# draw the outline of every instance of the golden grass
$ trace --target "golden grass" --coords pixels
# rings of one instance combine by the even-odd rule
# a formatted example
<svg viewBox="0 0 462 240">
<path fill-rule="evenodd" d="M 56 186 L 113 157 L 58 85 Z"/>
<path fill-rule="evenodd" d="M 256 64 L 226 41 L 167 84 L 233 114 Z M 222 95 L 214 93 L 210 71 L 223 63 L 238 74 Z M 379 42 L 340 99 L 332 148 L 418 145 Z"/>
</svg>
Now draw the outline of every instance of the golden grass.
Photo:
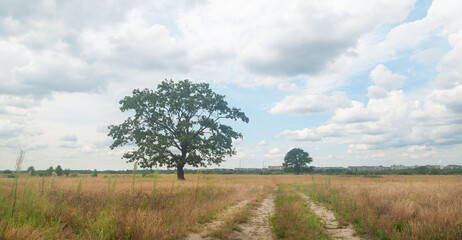
<svg viewBox="0 0 462 240">
<path fill-rule="evenodd" d="M 371 178 L 360 176 L 283 175 L 279 176 L 239 175 L 201 175 L 189 174 L 186 181 L 176 181 L 176 175 L 161 175 L 158 179 L 137 176 L 132 195 L 132 175 L 107 176 L 101 175 L 95 178 L 84 176 L 74 177 L 27 177 L 23 175 L 19 178 L 15 211 L 12 212 L 14 179 L 0 178 L 0 239 L 180 239 L 191 231 L 196 231 L 201 228 L 201 223 L 206 222 L 234 203 L 245 200 L 259 199 L 275 186 L 291 185 L 309 195 L 312 199 L 330 206 L 344 224 L 353 223 L 359 232 L 370 237 L 380 239 L 462 239 L 462 176 L 384 176 L 380 178 Z M 279 205 L 279 214 L 287 213 L 284 221 L 290 223 L 304 214 L 292 218 L 290 212 L 299 213 L 303 207 L 298 200 L 288 204 L 295 196 L 289 191 L 278 193 L 282 196 L 293 196 L 283 201 L 284 206 Z M 238 212 L 226 220 L 230 224 L 215 234 L 222 238 L 250 213 Z"/>
<path fill-rule="evenodd" d="M 28 239 L 28 232 L 34 233 L 33 239 L 70 239 L 96 239 L 175 239 L 183 237 L 190 230 L 197 229 L 200 222 L 213 216 L 234 202 L 256 197 L 269 186 L 274 186 L 273 181 L 269 178 L 255 176 L 251 177 L 245 175 L 232 177 L 219 175 L 191 175 L 187 176 L 190 181 L 176 181 L 174 175 L 162 175 L 159 179 L 136 177 L 135 194 L 132 194 L 132 176 L 122 176 L 107 178 L 101 176 L 94 178 L 89 177 L 77 178 L 57 177 L 51 178 L 29 177 L 26 185 L 26 177 L 21 177 L 19 183 L 17 209 L 16 214 L 11 218 L 7 218 L 0 222 L 0 239 L 5 238 L 15 239 L 19 231 Z M 13 184 L 12 180 L 3 178 L 0 182 L 0 217 L 7 217 L 11 209 L 11 198 L 10 194 Z M 17 230 L 32 227 L 42 234 Z"/>
<path fill-rule="evenodd" d="M 301 188 L 314 199 L 328 204 L 345 223 L 353 223 L 358 231 L 378 239 L 462 239 L 462 176 L 385 176 L 377 178 L 370 178 L 362 176 L 315 176 L 314 181 L 309 177 L 304 178 Z"/>
</svg>

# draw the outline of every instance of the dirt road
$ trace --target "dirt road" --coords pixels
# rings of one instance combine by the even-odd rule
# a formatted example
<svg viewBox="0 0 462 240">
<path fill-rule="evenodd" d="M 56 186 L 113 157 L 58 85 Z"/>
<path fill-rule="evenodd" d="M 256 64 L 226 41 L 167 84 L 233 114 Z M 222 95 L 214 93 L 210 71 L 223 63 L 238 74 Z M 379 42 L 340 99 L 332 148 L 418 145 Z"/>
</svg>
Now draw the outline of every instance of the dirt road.
<svg viewBox="0 0 462 240">
<path fill-rule="evenodd" d="M 359 236 L 354 236 L 355 232 L 351 225 L 345 227 L 345 226 L 340 228 L 338 221 L 337 221 L 333 212 L 321 206 L 314 203 L 307 195 L 301 194 L 303 198 L 307 200 L 313 212 L 324 222 L 326 229 L 331 236 L 335 239 L 356 240 L 360 240 Z"/>
<path fill-rule="evenodd" d="M 243 224 L 239 225 L 241 232 L 233 231 L 230 236 L 230 239 L 254 239 L 269 240 L 273 239 L 272 228 L 270 222 L 270 218 L 274 215 L 275 211 L 274 201 L 275 199 L 274 193 L 270 193 L 267 198 L 263 200 L 262 204 L 259 208 L 255 210 L 254 214 L 251 218 L 248 223 Z"/>
</svg>

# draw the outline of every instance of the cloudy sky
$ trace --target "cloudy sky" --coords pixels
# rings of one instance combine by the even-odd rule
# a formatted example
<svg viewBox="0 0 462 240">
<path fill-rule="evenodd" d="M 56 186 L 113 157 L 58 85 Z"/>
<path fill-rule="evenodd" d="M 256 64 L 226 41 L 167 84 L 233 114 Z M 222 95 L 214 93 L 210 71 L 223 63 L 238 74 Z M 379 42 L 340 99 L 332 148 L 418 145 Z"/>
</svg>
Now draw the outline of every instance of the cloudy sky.
<svg viewBox="0 0 462 240">
<path fill-rule="evenodd" d="M 109 150 L 111 140 L 107 135 L 107 125 L 120 123 L 128 116 L 120 112 L 118 102 L 135 88 L 155 88 L 163 79 L 205 81 L 217 92 L 225 95 L 230 105 L 242 109 L 250 119 L 250 123 L 232 123 L 234 129 L 243 133 L 244 140 L 235 142 L 238 154 L 223 163 L 221 167 L 257 167 L 281 164 L 284 154 L 293 147 L 300 147 L 311 154 L 315 166 L 447 164 L 462 164 L 462 0 L 406 0 L 244 1 L 128 1 L 102 0 L 54 1 L 0 0 L 0 169 L 12 169 L 20 148 L 26 150 L 25 167 L 33 165 L 38 169 L 59 165 L 73 169 L 126 169 L 132 167 L 121 158 L 123 149 Z"/>
</svg>

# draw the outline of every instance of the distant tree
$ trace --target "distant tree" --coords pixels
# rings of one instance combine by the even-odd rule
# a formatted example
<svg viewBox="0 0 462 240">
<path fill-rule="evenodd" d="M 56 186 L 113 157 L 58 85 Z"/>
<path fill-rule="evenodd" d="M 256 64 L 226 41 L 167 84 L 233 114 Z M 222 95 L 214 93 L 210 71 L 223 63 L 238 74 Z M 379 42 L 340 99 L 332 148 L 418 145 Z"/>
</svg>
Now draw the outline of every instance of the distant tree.
<svg viewBox="0 0 462 240">
<path fill-rule="evenodd" d="M 66 168 L 68 169 L 64 169 L 63 172 L 64 175 L 69 176 L 70 172 L 70 169 Z"/>
<path fill-rule="evenodd" d="M 45 175 L 47 176 L 51 176 L 54 171 L 53 167 L 51 166 L 45 171 Z"/>
<path fill-rule="evenodd" d="M 92 177 L 97 177 L 98 175 L 98 173 L 96 169 L 94 169 L 91 174 Z"/>
<path fill-rule="evenodd" d="M 119 125 L 112 125 L 108 127 L 110 131 L 108 135 L 114 139 L 114 143 L 109 147 L 113 149 L 124 145 L 137 146 L 123 155 L 130 162 L 137 162 L 142 168 L 150 168 L 160 166 L 175 167 L 177 171 L 177 178 L 185 181 L 183 169 L 186 164 L 196 167 L 222 163 L 226 155 L 230 156 L 236 153 L 232 145 L 232 139 L 242 138 L 241 134 L 235 131 L 229 126 L 219 123 L 223 119 L 240 120 L 246 122 L 250 121 L 240 109 L 228 107 L 228 103 L 224 100 L 225 96 L 213 92 L 207 83 L 193 83 L 188 80 L 176 82 L 166 80 L 157 86 L 157 91 L 146 89 L 141 91 L 135 88 L 132 96 L 126 96 L 120 103 L 122 112 L 133 110 L 135 115 L 129 118 Z"/>
<path fill-rule="evenodd" d="M 306 165 L 312 162 L 313 160 L 309 155 L 308 153 L 303 150 L 299 148 L 292 148 L 285 156 L 283 165 L 286 171 L 292 171 L 296 173 L 297 175 L 301 172 L 308 171 L 312 170 Z"/>
<path fill-rule="evenodd" d="M 56 174 L 59 176 L 63 175 L 63 170 L 61 166 L 59 165 L 58 165 L 55 170 Z"/>
<path fill-rule="evenodd" d="M 1 173 L 6 174 L 12 174 L 12 171 L 10 170 L 5 170 Z"/>
<path fill-rule="evenodd" d="M 27 173 L 30 173 L 32 175 L 30 176 L 35 176 L 36 174 L 35 168 L 32 166 L 31 166 L 27 169 Z"/>
</svg>

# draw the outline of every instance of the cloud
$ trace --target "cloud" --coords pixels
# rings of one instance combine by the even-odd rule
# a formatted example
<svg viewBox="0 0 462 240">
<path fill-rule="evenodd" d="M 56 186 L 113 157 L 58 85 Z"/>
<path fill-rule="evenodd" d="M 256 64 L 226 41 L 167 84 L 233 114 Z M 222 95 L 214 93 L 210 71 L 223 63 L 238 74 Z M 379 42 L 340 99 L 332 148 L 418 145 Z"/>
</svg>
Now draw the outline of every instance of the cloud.
<svg viewBox="0 0 462 240">
<path fill-rule="evenodd" d="M 267 146 L 268 144 L 267 145 L 266 141 L 262 140 L 255 145 L 260 146 Z"/>
<path fill-rule="evenodd" d="M 462 113 L 462 85 L 458 85 L 454 87 L 455 88 L 442 90 L 436 89 L 430 94 L 429 98 L 436 103 L 437 103 L 441 104 L 445 106 L 455 113 Z"/>
<path fill-rule="evenodd" d="M 288 129 L 283 131 L 276 136 L 278 138 L 286 137 L 290 140 L 313 141 L 319 141 L 322 139 L 321 138 L 315 130 L 307 128 L 305 128 L 301 130 L 290 130 Z"/>
<path fill-rule="evenodd" d="M 122 23 L 108 27 L 103 31 L 91 29 L 86 30 L 82 32 L 81 37 L 83 48 L 83 56 L 90 61 L 96 61 L 108 65 L 151 71 L 161 69 L 169 69 L 183 71 L 187 71 L 188 65 L 188 55 L 185 45 L 170 35 L 168 30 L 165 26 L 158 24 L 151 25 L 147 23 L 143 17 L 143 12 L 136 10 L 132 10 L 128 15 L 126 20 Z"/>
<path fill-rule="evenodd" d="M 276 154 L 281 152 L 281 149 L 278 147 L 272 149 L 268 152 L 271 154 Z"/>
<path fill-rule="evenodd" d="M 391 72 L 387 67 L 382 64 L 379 64 L 376 68 L 371 71 L 370 76 L 370 77 L 375 84 L 379 87 L 389 89 L 397 89 L 401 87 L 403 83 L 407 78 L 408 77 L 394 73 Z"/>
<path fill-rule="evenodd" d="M 356 45 L 359 38 L 364 34 L 372 30 L 380 24 L 396 22 L 404 18 L 413 5 L 413 1 L 381 1 L 368 4 L 348 2 L 342 3 L 331 1 L 313 2 L 305 1 L 292 4 L 266 7 L 279 9 L 269 17 L 265 16 L 266 21 L 259 24 L 264 24 L 264 28 L 257 28 L 254 39 L 245 48 L 240 58 L 242 64 L 248 71 L 262 75 L 273 75 L 294 76 L 303 74 L 308 75 L 316 74 L 323 70 L 328 63 Z"/>
<path fill-rule="evenodd" d="M 429 48 L 418 52 L 413 55 L 410 56 L 410 59 L 413 59 L 420 63 L 427 64 L 427 65 L 438 61 L 443 55 L 444 53 L 442 49 L 436 48 Z"/>
<path fill-rule="evenodd" d="M 374 98 L 378 99 L 382 98 L 386 98 L 388 95 L 388 91 L 386 89 L 379 87 L 375 86 L 371 86 L 367 88 L 368 93 L 367 97 L 371 99 Z"/>
<path fill-rule="evenodd" d="M 365 122 L 378 120 L 380 118 L 373 110 L 365 108 L 363 103 L 355 101 L 352 101 L 352 106 L 348 108 L 345 108 L 339 109 L 335 111 L 335 115 L 332 119 L 332 122 L 339 123 L 350 123 Z"/>
<path fill-rule="evenodd" d="M 78 140 L 77 136 L 75 135 L 68 135 L 61 137 L 60 140 L 66 142 L 77 142 Z"/>
<path fill-rule="evenodd" d="M 335 92 L 331 95 L 315 95 L 311 94 L 296 96 L 288 96 L 271 108 L 269 112 L 273 114 L 288 113 L 296 115 L 306 115 L 315 113 L 326 112 L 334 111 L 335 109 L 340 108 L 351 106 L 351 100 L 349 100 L 345 93 L 341 92 Z"/>
<path fill-rule="evenodd" d="M 285 91 L 296 91 L 298 89 L 297 85 L 293 83 L 283 82 L 278 85 L 278 89 Z"/>
</svg>

